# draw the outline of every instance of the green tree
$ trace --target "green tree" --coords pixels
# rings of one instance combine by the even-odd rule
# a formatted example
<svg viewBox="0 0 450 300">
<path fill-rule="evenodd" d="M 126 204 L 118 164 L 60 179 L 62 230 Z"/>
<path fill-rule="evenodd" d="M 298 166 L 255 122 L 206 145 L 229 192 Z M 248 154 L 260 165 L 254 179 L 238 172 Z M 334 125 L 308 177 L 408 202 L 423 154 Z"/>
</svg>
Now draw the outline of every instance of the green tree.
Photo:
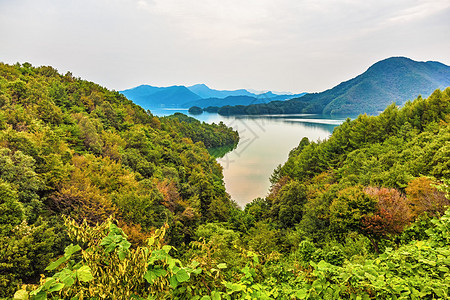
<svg viewBox="0 0 450 300">
<path fill-rule="evenodd" d="M 275 193 L 270 194 L 272 204 L 271 207 L 271 215 L 279 222 L 280 226 L 285 228 L 293 226 L 301 221 L 303 214 L 303 207 L 307 200 L 306 193 L 306 186 L 296 181 L 290 181 L 284 185 L 281 189 Z"/>
<path fill-rule="evenodd" d="M 341 190 L 338 194 L 336 199 L 334 199 L 330 206 L 330 228 L 332 232 L 338 235 L 352 231 L 361 232 L 363 225 L 362 220 L 367 216 L 375 211 L 376 203 L 375 198 L 365 193 L 362 186 L 354 186 Z"/>
<path fill-rule="evenodd" d="M 5 236 L 10 233 L 11 233 L 15 226 L 19 225 L 23 221 L 24 215 L 22 206 L 18 200 L 17 192 L 12 189 L 11 185 L 1 179 L 0 180 L 0 235 Z"/>
</svg>

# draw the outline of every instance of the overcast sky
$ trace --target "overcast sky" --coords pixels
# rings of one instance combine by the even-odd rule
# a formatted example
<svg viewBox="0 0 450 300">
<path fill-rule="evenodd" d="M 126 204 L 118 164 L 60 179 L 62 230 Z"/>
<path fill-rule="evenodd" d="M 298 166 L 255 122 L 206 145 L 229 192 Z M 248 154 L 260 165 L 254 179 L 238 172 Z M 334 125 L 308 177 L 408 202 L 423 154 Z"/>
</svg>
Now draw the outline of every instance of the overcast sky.
<svg viewBox="0 0 450 300">
<path fill-rule="evenodd" d="M 205 0 L 0 0 L 0 61 L 7 63 L 29 62 L 36 66 L 49 64 L 64 73 L 70 70 L 75 76 L 96 82 L 111 89 L 120 90 L 143 84 L 158 86 L 204 84 L 217 89 L 247 89 L 301 92 L 322 91 L 363 72 L 376 61 L 393 56 L 406 56 L 419 61 L 435 60 L 450 65 L 450 0 L 444 0 Z"/>
</svg>

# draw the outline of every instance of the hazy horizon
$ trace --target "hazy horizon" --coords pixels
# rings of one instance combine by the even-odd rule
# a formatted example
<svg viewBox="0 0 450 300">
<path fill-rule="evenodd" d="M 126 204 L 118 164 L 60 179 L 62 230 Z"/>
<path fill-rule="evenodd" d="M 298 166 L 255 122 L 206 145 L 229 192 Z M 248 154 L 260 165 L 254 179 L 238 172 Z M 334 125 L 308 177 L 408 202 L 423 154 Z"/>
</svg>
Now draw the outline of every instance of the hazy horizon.
<svg viewBox="0 0 450 300">
<path fill-rule="evenodd" d="M 450 2 L 445 0 L 431 1 L 416 0 L 382 1 L 323 0 L 319 1 L 303 0 L 259 1 L 253 0 L 242 2 L 235 0 L 226 1 L 128 0 L 65 1 L 45 0 L 0 1 L 0 32 L 2 39 L 0 46 L 0 61 L 10 64 L 28 62 L 36 66 L 51 65 L 63 73 L 70 71 L 77 77 L 96 82 L 110 89 L 122 90 L 144 84 L 159 86 L 206 84 L 211 88 L 219 90 L 247 89 L 260 91 L 321 92 L 360 74 L 377 61 L 395 56 L 404 56 L 417 61 L 436 61 L 450 65 L 450 40 L 445 38 L 450 31 Z"/>
</svg>

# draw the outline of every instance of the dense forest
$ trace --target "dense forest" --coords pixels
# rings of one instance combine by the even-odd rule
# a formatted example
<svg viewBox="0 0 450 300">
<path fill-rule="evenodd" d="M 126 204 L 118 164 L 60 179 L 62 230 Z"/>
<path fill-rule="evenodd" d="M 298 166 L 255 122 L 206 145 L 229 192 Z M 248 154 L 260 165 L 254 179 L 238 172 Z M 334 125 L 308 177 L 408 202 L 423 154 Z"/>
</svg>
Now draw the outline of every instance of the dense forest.
<svg viewBox="0 0 450 300">
<path fill-rule="evenodd" d="M 165 240 L 175 245 L 190 241 L 200 223 L 226 220 L 234 206 L 225 191 L 220 165 L 211 157 L 205 147 L 219 147 L 237 143 L 237 132 L 221 124 L 208 125 L 186 116 L 159 118 L 135 105 L 117 92 L 109 91 L 94 83 L 75 78 L 69 73 L 61 75 L 51 67 L 34 67 L 27 63 L 22 65 L 0 64 L 0 291 L 0 297 L 12 296 L 19 283 L 37 283 L 47 264 L 58 257 L 70 242 L 65 231 L 63 216 L 92 225 L 103 222 L 112 215 L 128 236 L 130 241 L 140 244 L 158 227 L 166 223 L 171 224 Z"/>
<path fill-rule="evenodd" d="M 223 122 L 219 122 L 219 124 L 208 124 L 204 122 L 201 122 L 194 118 L 181 113 L 175 113 L 175 114 L 162 118 L 165 130 L 171 130 L 180 133 L 182 136 L 190 138 L 194 143 L 198 142 L 202 142 L 207 149 L 228 146 L 233 146 L 237 144 L 239 140 L 239 136 L 237 131 L 234 131 L 227 127 Z"/>
<path fill-rule="evenodd" d="M 427 99 L 417 98 L 400 109 L 393 104 L 377 117 L 362 115 L 353 121 L 349 119 L 336 129 L 328 140 L 315 142 L 304 139 L 291 151 L 287 162 L 275 170 L 271 178 L 272 186 L 268 197 L 256 199 L 241 210 L 229 198 L 223 186 L 221 168 L 208 153 L 206 147 L 236 143 L 237 133 L 221 124 L 208 125 L 183 115 L 159 118 L 133 104 L 123 96 L 68 74 L 60 75 L 51 67 L 35 68 L 28 64 L 11 66 L 2 64 L 0 70 L 0 160 L 0 297 L 14 297 L 18 299 L 356 299 L 448 299 L 450 295 L 450 202 L 450 88 L 435 92 Z"/>
</svg>

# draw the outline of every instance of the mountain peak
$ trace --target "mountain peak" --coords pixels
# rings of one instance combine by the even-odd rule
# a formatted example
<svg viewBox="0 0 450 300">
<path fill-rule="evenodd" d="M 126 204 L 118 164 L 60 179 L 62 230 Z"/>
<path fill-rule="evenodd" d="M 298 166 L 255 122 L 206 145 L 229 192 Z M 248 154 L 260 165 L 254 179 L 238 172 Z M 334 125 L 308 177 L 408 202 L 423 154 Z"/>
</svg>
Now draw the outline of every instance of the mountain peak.
<svg viewBox="0 0 450 300">
<path fill-rule="evenodd" d="M 224 98 L 228 96 L 256 96 L 252 93 L 251 93 L 244 89 L 238 90 L 218 90 L 209 88 L 206 84 L 198 84 L 188 87 L 189 90 L 194 93 L 205 99 L 208 98 Z"/>
<path fill-rule="evenodd" d="M 412 59 L 405 57 L 392 57 L 378 61 L 371 66 L 369 67 L 368 71 L 371 70 L 375 69 L 378 71 L 383 68 L 389 67 L 390 68 L 409 65 L 412 64 L 416 64 L 421 62 L 418 62 L 412 60 Z"/>
<path fill-rule="evenodd" d="M 435 63 L 419 61 L 415 61 L 406 57 L 398 56 L 400 57 L 392 57 L 379 61 L 374 64 L 365 72 L 357 77 L 337 86 L 330 90 L 320 93 L 316 98 L 323 98 L 322 106 L 323 108 L 322 112 L 328 114 L 347 114 L 351 113 L 355 114 L 364 113 L 375 114 L 383 109 L 391 103 L 395 102 L 399 105 L 420 95 L 427 97 L 436 89 L 444 89 L 450 85 L 450 67 L 440 63 Z"/>
<path fill-rule="evenodd" d="M 200 83 L 201 84 L 197 84 L 187 87 L 188 89 L 195 88 L 205 88 L 209 89 L 209 88 L 206 84 Z"/>
<path fill-rule="evenodd" d="M 296 98 L 283 102 L 273 102 L 266 104 L 252 106 L 250 114 L 284 113 L 315 113 L 337 115 L 356 115 L 361 113 L 376 114 L 384 109 L 393 102 L 399 105 L 420 95 L 427 98 L 435 89 L 444 89 L 450 86 L 450 67 L 438 62 L 423 62 L 415 61 L 409 58 L 400 56 L 387 58 L 377 62 L 368 68 L 367 71 L 324 92 L 305 95 L 301 98 Z M 225 114 L 249 114 L 246 107 L 228 109 Z"/>
<path fill-rule="evenodd" d="M 417 62 L 407 57 L 401 56 L 393 56 L 379 61 L 376 63 L 391 62 L 395 61 L 410 62 Z"/>
</svg>

